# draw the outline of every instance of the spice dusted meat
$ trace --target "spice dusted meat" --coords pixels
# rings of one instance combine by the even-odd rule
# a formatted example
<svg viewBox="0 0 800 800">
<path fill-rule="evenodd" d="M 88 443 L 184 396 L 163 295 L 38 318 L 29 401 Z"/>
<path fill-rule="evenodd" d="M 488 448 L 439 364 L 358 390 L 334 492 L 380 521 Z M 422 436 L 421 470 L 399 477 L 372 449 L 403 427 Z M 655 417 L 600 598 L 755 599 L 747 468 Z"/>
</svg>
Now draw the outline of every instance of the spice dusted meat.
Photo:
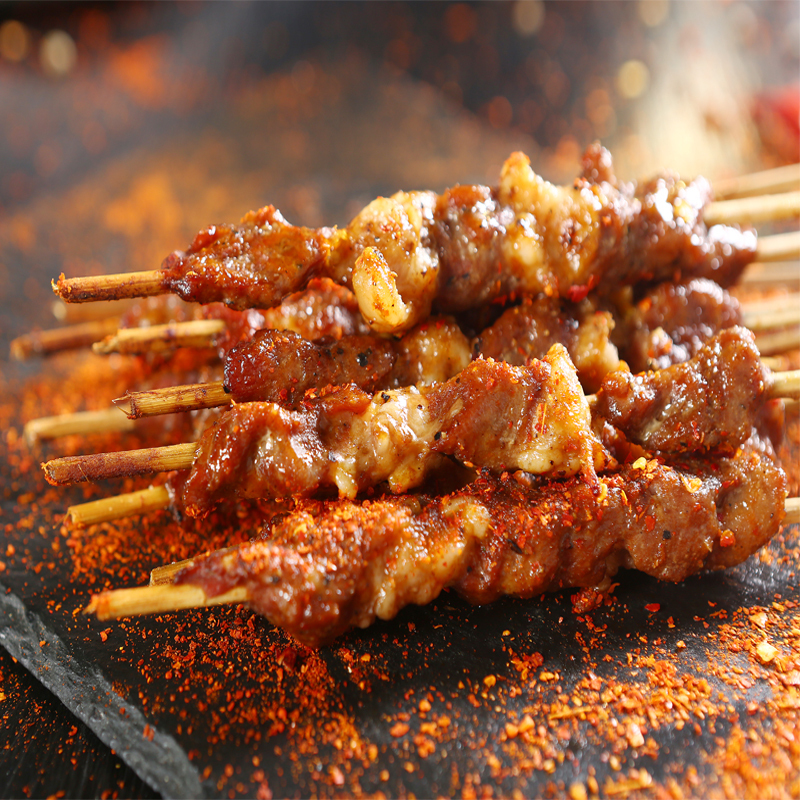
<svg viewBox="0 0 800 800">
<path fill-rule="evenodd" d="M 200 233 L 186 252 L 174 252 L 164 261 L 164 287 L 186 299 L 204 303 L 219 301 L 239 310 L 247 307 L 268 308 L 277 304 L 284 296 L 303 287 L 312 277 L 324 275 L 355 289 L 360 311 L 373 327 L 383 332 L 407 329 L 428 314 L 436 286 L 438 256 L 426 233 L 432 218 L 433 192 L 398 193 L 391 198 L 377 198 L 355 218 L 346 232 L 331 228 L 315 230 L 293 226 L 272 206 L 248 213 L 239 225 L 214 226 Z"/>
<path fill-rule="evenodd" d="M 446 313 L 462 311 L 512 293 L 542 293 L 580 301 L 590 289 L 685 277 L 708 276 L 725 285 L 733 281 L 755 254 L 756 238 L 754 233 L 720 225 L 705 228 L 701 215 L 710 198 L 708 183 L 701 178 L 688 185 L 672 175 L 657 179 L 639 188 L 614 181 L 607 152 L 596 146 L 587 153 L 585 174 L 569 187 L 558 187 L 535 175 L 526 156 L 515 152 L 504 165 L 498 187 L 457 186 L 438 196 L 430 192 L 403 192 L 371 202 L 345 229 L 325 228 L 314 230 L 290 225 L 272 206 L 247 214 L 239 225 L 214 226 L 200 233 L 187 251 L 174 253 L 162 264 L 162 289 L 198 302 L 221 301 L 234 308 L 271 307 L 316 276 L 326 276 L 353 289 L 364 318 L 379 333 L 405 331 L 425 317 L 433 306 Z M 69 299 L 69 291 L 61 281 L 62 294 Z"/>
<path fill-rule="evenodd" d="M 389 198 L 378 198 L 361 211 L 350 224 L 347 237 L 338 239 L 338 246 L 331 260 L 338 275 L 346 274 L 356 296 L 360 310 L 368 324 L 378 332 L 389 333 L 406 330 L 429 315 L 437 291 L 440 254 L 432 235 L 436 195 L 432 192 L 399 192 Z"/>
<path fill-rule="evenodd" d="M 128 404 L 128 417 L 135 418 L 246 402 L 267 401 L 290 407 L 296 406 L 309 393 L 316 394 L 335 385 L 352 384 L 366 391 L 428 385 L 449 379 L 469 363 L 471 356 L 469 341 L 453 319 L 439 318 L 421 323 L 398 340 L 388 339 L 372 334 L 348 334 L 335 341 L 328 339 L 311 342 L 292 332 L 267 329 L 257 332 L 252 338 L 233 347 L 224 358 L 225 380 L 213 383 L 175 386 L 160 389 L 128 392 L 124 401 Z"/>
<path fill-rule="evenodd" d="M 245 586 L 250 607 L 306 644 L 317 645 L 330 641 L 353 626 L 366 627 L 376 618 L 391 619 L 406 605 L 430 603 L 445 587 L 452 587 L 471 602 L 486 603 L 505 595 L 530 598 L 544 591 L 573 587 L 603 587 L 620 567 L 635 568 L 664 581 L 679 581 L 704 568 L 722 568 L 744 559 L 776 534 L 784 513 L 785 475 L 771 457 L 749 442 L 734 458 L 710 462 L 694 459 L 691 471 L 644 459 L 613 474 L 600 476 L 600 492 L 595 492 L 580 478 L 539 483 L 485 475 L 464 489 L 442 497 L 409 496 L 356 503 L 347 500 L 304 504 L 272 526 L 267 538 L 201 558 L 177 575 L 176 584 L 200 586 L 209 598 Z M 103 594 L 92 602 L 101 615 Z"/>
<path fill-rule="evenodd" d="M 335 384 L 354 383 L 365 391 L 372 391 L 391 371 L 396 357 L 392 342 L 370 335 L 351 335 L 330 343 L 317 343 L 309 341 L 290 331 L 266 330 L 259 331 L 251 340 L 235 346 L 227 355 L 224 366 L 224 385 L 236 402 L 269 401 L 293 407 L 302 399 L 307 391 Z"/>
<path fill-rule="evenodd" d="M 755 257 L 756 237 L 755 232 L 721 224 L 706 227 L 703 221 L 703 211 L 712 199 L 711 185 L 705 178 L 699 177 L 688 183 L 671 171 L 632 188 L 618 184 L 612 173 L 610 157 L 605 149 L 596 144 L 589 147 L 583 159 L 584 180 L 597 181 L 597 185 L 619 187 L 621 197 L 628 198 L 620 204 L 629 206 L 618 215 L 624 226 L 600 247 L 608 257 L 601 272 L 603 281 L 612 287 L 647 282 L 678 281 L 695 277 L 706 277 L 723 286 L 729 286 L 737 280 L 744 268 Z M 605 224 L 614 219 L 613 215 L 604 219 Z"/>
<path fill-rule="evenodd" d="M 470 344 L 455 322 L 447 318 L 438 318 L 421 323 L 397 341 L 367 334 L 346 335 L 335 342 L 310 342 L 289 331 L 262 330 L 250 340 L 234 347 L 225 358 L 225 386 L 236 402 L 270 401 L 292 406 L 301 400 L 307 391 L 334 385 L 354 384 L 365 391 L 372 392 L 379 388 L 398 388 L 428 385 L 449 379 L 466 367 L 470 360 Z"/>
<path fill-rule="evenodd" d="M 519 303 L 506 309 L 470 343 L 455 319 L 437 316 L 418 324 L 399 339 L 389 339 L 373 334 L 339 334 L 335 348 L 330 341 L 307 341 L 292 333 L 272 329 L 251 333 L 225 355 L 226 395 L 221 384 L 208 396 L 202 386 L 175 388 L 175 394 L 191 406 L 192 398 L 202 397 L 202 405 L 227 405 L 233 402 L 270 401 L 293 407 L 307 392 L 335 384 L 354 383 L 366 391 L 428 385 L 450 379 L 475 358 L 490 358 L 521 366 L 531 358 L 542 358 L 555 342 L 566 346 L 585 390 L 596 392 L 607 374 L 621 367 L 618 346 L 636 372 L 641 362 L 650 365 L 659 351 L 658 368 L 688 360 L 718 329 L 731 326 L 739 318 L 737 302 L 710 280 L 698 279 L 687 284 L 660 284 L 635 305 L 626 290 L 611 303 L 592 297 L 575 304 L 556 298 L 524 296 Z M 129 393 L 132 417 L 184 409 L 186 404 L 159 405 L 160 394 Z M 309 291 L 292 297 L 298 314 L 312 310 L 315 319 L 324 294 Z M 274 310 L 237 312 L 216 304 L 209 307 L 241 318 L 251 313 L 268 322 Z M 287 323 L 288 297 L 274 323 Z M 324 324 L 308 326 L 311 335 L 326 330 Z M 348 295 L 348 290 L 329 283 L 327 287 Z M 341 309 L 336 301 L 332 303 L 335 314 Z M 234 338 L 240 334 L 233 332 L 226 339 Z M 306 328 L 306 321 L 295 327 Z"/>
<path fill-rule="evenodd" d="M 653 288 L 623 316 L 619 329 L 619 336 L 614 337 L 622 350 L 624 358 L 634 372 L 659 369 L 689 360 L 718 331 L 742 324 L 742 314 L 738 301 L 713 281 L 700 278 L 684 283 L 665 282 Z"/>
<path fill-rule="evenodd" d="M 400 388 L 411 385 L 425 386 L 448 380 L 460 372 L 470 363 L 472 352 L 470 342 L 456 322 L 451 317 L 435 317 L 420 323 L 395 342 L 396 361 L 385 383 L 385 388 Z M 542 352 L 539 357 L 543 357 L 546 352 Z"/>
<path fill-rule="evenodd" d="M 543 361 L 534 361 L 522 369 L 482 359 L 471 364 L 456 377 L 423 391 L 415 387 L 381 391 L 372 396 L 353 386 L 340 387 L 311 399 L 295 412 L 271 403 L 253 403 L 234 406 L 201 437 L 193 467 L 185 485 L 183 504 L 191 515 L 199 515 L 225 499 L 282 496 L 308 496 L 325 487 L 335 487 L 342 496 L 350 497 L 385 480 L 394 494 L 419 485 L 443 455 L 455 455 L 460 461 L 497 471 L 518 470 L 561 477 L 581 472 L 587 481 L 596 486 L 595 470 L 607 467 L 612 462 L 592 430 L 588 403 L 565 349 L 556 344 Z"/>
<path fill-rule="evenodd" d="M 775 447 L 768 431 L 754 430 L 751 436 L 737 452 L 734 458 L 715 459 L 693 456 L 680 456 L 672 462 L 677 468 L 698 475 L 705 481 L 713 480 L 721 487 L 717 500 L 717 513 L 723 533 L 719 546 L 712 551 L 706 563 L 707 568 L 720 569 L 728 568 L 742 562 L 771 538 L 784 515 L 784 506 L 787 493 L 787 478 L 775 454 Z M 763 414 L 758 427 L 764 428 Z"/>
<path fill-rule="evenodd" d="M 607 374 L 593 404 L 594 415 L 621 429 L 629 439 L 652 453 L 673 453 L 691 451 L 717 451 L 732 452 L 748 437 L 766 397 L 770 379 L 768 370 L 762 363 L 751 331 L 741 327 L 734 327 L 722 331 L 706 343 L 690 361 L 660 370 L 635 375 L 624 369 Z"/>
<path fill-rule="evenodd" d="M 275 207 L 268 206 L 246 214 L 238 224 L 213 225 L 198 233 L 188 249 L 170 254 L 163 264 L 165 288 L 187 300 L 202 303 L 222 302 L 235 309 L 256 308 L 269 308 L 278 304 L 286 296 L 303 288 L 311 278 L 322 274 L 329 252 L 334 230 L 326 228 L 316 230 L 290 225 Z"/>
<path fill-rule="evenodd" d="M 477 336 L 473 343 L 473 354 L 522 366 L 531 358 L 541 358 L 555 342 L 565 345 L 575 365 L 582 384 L 588 392 L 596 391 L 607 373 L 618 368 L 620 363 L 617 349 L 610 340 L 615 321 L 610 312 L 598 309 L 588 299 L 576 304 L 541 296 L 534 298 L 525 297 L 521 303 L 506 310 L 496 321 Z"/>
<path fill-rule="evenodd" d="M 515 152 L 504 164 L 498 189 L 485 191 L 483 187 L 459 187 L 442 196 L 439 230 L 442 268 L 438 304 L 445 310 L 461 310 L 513 292 L 542 293 L 578 301 L 593 289 L 700 275 L 713 275 L 721 282 L 731 283 L 755 254 L 755 234 L 717 226 L 707 231 L 701 221 L 702 210 L 710 200 L 710 185 L 702 178 L 687 186 L 674 176 L 656 179 L 641 189 L 614 181 L 608 163 L 601 169 L 585 168 L 584 175 L 569 187 L 555 186 L 534 173 L 526 156 Z M 586 167 L 602 158 L 611 162 L 606 150 L 594 146 L 584 158 Z"/>
</svg>

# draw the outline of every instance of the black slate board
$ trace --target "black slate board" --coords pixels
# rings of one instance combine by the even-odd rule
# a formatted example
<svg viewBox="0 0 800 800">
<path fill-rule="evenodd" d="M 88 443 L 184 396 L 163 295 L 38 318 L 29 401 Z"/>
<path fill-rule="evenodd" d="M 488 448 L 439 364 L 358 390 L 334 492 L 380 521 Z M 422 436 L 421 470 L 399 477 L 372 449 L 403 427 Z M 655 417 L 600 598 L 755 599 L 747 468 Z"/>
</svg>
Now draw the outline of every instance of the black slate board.
<svg viewBox="0 0 800 800">
<path fill-rule="evenodd" d="M 0 691 L 3 696 L 0 705 L 0 723 L 4 732 L 4 745 L 0 750 L 0 798 L 51 797 L 62 791 L 66 797 L 100 797 L 107 792 L 130 798 L 154 798 L 159 796 L 132 770 L 97 738 L 85 724 L 67 710 L 65 706 L 4 650 L 0 647 Z"/>
</svg>

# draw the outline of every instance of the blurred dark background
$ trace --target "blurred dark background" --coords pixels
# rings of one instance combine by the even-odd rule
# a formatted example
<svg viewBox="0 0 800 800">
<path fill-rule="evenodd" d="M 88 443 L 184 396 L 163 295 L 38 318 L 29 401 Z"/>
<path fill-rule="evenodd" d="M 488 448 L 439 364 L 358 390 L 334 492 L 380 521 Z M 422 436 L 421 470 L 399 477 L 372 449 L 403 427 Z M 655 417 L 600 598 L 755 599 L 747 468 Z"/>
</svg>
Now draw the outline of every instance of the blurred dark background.
<svg viewBox="0 0 800 800">
<path fill-rule="evenodd" d="M 357 61 L 364 70 L 386 70 L 428 84 L 439 102 L 465 108 L 493 129 L 514 129 L 534 140 L 539 151 L 531 154 L 535 165 L 555 180 L 566 177 L 586 143 L 599 138 L 616 150 L 619 169 L 630 178 L 664 165 L 719 174 L 765 162 L 797 161 L 797 102 L 800 71 L 800 6 L 794 0 L 759 2 L 549 2 L 524 0 L 492 3 L 233 2 L 219 3 L 2 3 L 0 17 L 0 213 L 135 145 L 173 134 L 182 124 L 198 125 L 198 115 L 216 113 L 275 70 L 289 74 L 301 93 L 315 66 Z"/>
</svg>

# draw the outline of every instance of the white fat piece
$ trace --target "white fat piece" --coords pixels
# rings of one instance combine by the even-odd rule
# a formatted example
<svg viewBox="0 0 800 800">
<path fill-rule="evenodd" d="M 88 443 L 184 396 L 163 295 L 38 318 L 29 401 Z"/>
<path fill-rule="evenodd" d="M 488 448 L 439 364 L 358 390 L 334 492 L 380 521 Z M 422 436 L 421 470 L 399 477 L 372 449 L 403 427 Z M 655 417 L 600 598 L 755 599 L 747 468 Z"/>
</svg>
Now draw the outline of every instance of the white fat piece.
<svg viewBox="0 0 800 800">
<path fill-rule="evenodd" d="M 592 430 L 591 412 L 587 398 L 582 389 L 574 366 L 565 348 L 560 344 L 554 344 L 543 359 L 552 368 L 543 403 L 537 410 L 537 414 L 526 421 L 527 427 L 520 439 L 515 467 L 524 471 L 535 474 L 560 473 L 564 475 L 585 474 L 605 465 L 604 450 Z"/>
<path fill-rule="evenodd" d="M 376 394 L 365 412 L 353 417 L 349 435 L 343 442 L 341 447 L 329 455 L 329 461 L 334 462 L 333 479 L 343 497 L 355 498 L 362 474 L 369 473 L 371 485 L 386 480 L 392 493 L 401 493 L 421 483 L 433 464 L 442 457 L 430 451 L 430 443 L 440 426 L 430 418 L 427 398 L 414 387 L 399 391 L 387 391 Z"/>
<path fill-rule="evenodd" d="M 397 333 L 407 330 L 428 315 L 436 292 L 439 266 L 438 252 L 430 243 L 429 228 L 432 223 L 436 197 L 432 192 L 399 192 L 389 198 L 379 198 L 368 205 L 354 221 L 353 226 L 358 232 L 359 245 L 364 248 L 356 260 L 352 275 L 353 290 L 362 314 L 372 329 L 380 333 Z"/>
<path fill-rule="evenodd" d="M 571 284 L 580 284 L 586 264 L 591 262 L 598 247 L 601 227 L 598 223 L 599 212 L 608 201 L 598 186 L 561 187 L 548 182 L 534 172 L 527 156 L 517 151 L 511 155 L 503 165 L 498 192 L 500 202 L 511 207 L 515 213 L 515 221 L 509 228 L 503 244 L 504 259 L 519 276 L 525 289 L 532 292 L 543 292 L 551 296 L 559 293 L 559 277 Z M 553 269 L 554 262 L 558 262 L 558 270 Z"/>
</svg>

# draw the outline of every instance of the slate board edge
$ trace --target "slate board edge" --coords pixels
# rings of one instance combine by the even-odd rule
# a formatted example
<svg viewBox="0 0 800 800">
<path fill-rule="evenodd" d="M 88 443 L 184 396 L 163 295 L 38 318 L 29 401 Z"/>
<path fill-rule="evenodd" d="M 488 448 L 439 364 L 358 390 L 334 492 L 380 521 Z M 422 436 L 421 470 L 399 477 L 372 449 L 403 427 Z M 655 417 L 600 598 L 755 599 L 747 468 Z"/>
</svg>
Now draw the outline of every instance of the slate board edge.
<svg viewBox="0 0 800 800">
<path fill-rule="evenodd" d="M 78 664 L 59 637 L 44 625 L 39 617 L 28 612 L 19 598 L 7 592 L 7 588 L 0 581 L 0 644 L 75 715 L 80 719 L 144 781 L 166 798 L 199 798 L 205 796 L 199 775 L 182 748 L 173 737 L 154 728 L 153 740 L 144 737 L 147 721 L 139 709 L 127 703 L 114 691 L 106 678 L 95 669 L 82 677 Z"/>
</svg>

